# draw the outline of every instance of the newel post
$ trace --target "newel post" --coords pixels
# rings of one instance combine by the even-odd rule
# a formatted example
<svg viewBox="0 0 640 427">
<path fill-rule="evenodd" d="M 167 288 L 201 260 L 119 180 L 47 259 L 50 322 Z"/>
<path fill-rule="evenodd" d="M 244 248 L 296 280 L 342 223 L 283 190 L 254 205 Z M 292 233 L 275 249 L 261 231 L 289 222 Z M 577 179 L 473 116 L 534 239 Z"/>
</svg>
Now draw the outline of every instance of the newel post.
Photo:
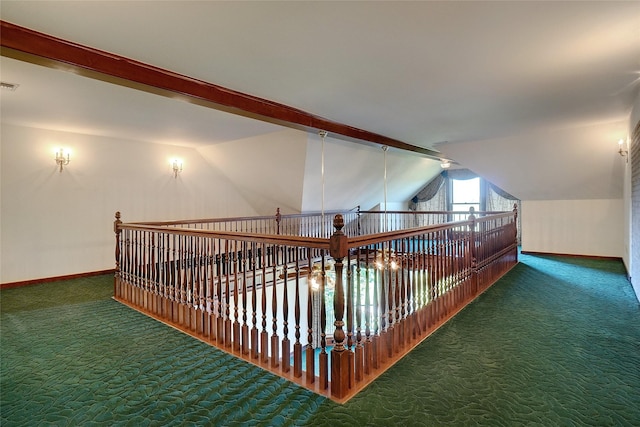
<svg viewBox="0 0 640 427">
<path fill-rule="evenodd" d="M 120 245 L 121 231 L 120 226 L 122 223 L 121 219 L 121 214 L 118 210 L 115 214 L 115 219 L 113 227 L 115 235 L 115 264 L 114 287 L 114 296 L 119 296 L 118 292 L 120 276 Z"/>
<path fill-rule="evenodd" d="M 337 398 L 342 398 L 346 396 L 349 390 L 350 364 L 349 352 L 345 348 L 344 314 L 345 308 L 345 299 L 343 281 L 343 259 L 347 256 L 348 248 L 348 239 L 341 229 L 344 227 L 344 220 L 342 214 L 337 214 L 334 218 L 333 224 L 335 229 L 334 233 L 330 238 L 330 254 L 335 261 L 335 292 L 334 296 L 335 328 L 334 337 L 335 345 L 331 353 L 331 395 Z"/>
</svg>

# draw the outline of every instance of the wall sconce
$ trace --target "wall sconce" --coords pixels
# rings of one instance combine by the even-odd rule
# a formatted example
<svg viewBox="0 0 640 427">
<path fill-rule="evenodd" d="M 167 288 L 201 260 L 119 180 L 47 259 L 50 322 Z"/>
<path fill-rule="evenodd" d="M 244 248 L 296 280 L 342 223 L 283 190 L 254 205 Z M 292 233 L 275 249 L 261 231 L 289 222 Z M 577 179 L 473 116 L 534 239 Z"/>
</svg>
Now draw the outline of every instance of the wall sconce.
<svg viewBox="0 0 640 427">
<path fill-rule="evenodd" d="M 170 164 L 171 164 L 174 175 L 174 178 L 178 179 L 177 178 L 178 173 L 181 173 L 183 169 L 183 162 L 181 159 L 175 158 L 170 160 Z"/>
<path fill-rule="evenodd" d="M 56 164 L 59 166 L 59 170 L 60 174 L 63 170 L 63 167 L 69 164 L 70 160 L 70 150 L 66 149 L 59 148 L 57 149 L 56 150 L 55 158 Z"/>
<path fill-rule="evenodd" d="M 628 163 L 628 157 L 629 151 L 628 146 L 625 140 L 621 138 L 618 142 L 619 148 L 618 152 L 621 156 L 626 158 L 626 162 Z"/>
</svg>

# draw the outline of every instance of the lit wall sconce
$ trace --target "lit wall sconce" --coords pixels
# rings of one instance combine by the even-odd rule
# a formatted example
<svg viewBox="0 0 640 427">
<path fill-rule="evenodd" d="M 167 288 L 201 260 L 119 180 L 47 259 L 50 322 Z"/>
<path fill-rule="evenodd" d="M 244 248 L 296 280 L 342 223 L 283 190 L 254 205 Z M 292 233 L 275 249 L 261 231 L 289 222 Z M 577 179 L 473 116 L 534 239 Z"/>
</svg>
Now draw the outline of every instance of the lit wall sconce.
<svg viewBox="0 0 640 427">
<path fill-rule="evenodd" d="M 58 148 L 57 150 L 56 148 L 55 159 L 56 163 L 59 167 L 59 172 L 63 172 L 63 167 L 69 164 L 70 160 L 70 150 L 66 149 Z"/>
<path fill-rule="evenodd" d="M 441 159 L 441 167 L 442 169 L 446 169 L 450 168 L 451 164 L 449 160 L 445 159 Z"/>
<path fill-rule="evenodd" d="M 629 151 L 628 146 L 625 140 L 623 139 L 618 140 L 619 149 L 618 153 L 623 157 L 626 158 L 626 162 L 628 163 L 628 157 Z"/>
<path fill-rule="evenodd" d="M 170 162 L 174 174 L 174 178 L 178 179 L 177 178 L 177 175 L 182 172 L 183 168 L 183 163 L 182 159 L 174 158 L 170 160 Z"/>
</svg>

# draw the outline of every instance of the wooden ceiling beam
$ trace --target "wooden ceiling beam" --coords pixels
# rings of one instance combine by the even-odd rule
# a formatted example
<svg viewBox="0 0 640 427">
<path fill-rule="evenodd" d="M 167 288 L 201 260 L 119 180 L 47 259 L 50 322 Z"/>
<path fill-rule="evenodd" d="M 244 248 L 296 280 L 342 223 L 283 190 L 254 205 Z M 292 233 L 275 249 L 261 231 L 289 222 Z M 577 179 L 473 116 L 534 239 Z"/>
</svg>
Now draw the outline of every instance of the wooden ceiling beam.
<svg viewBox="0 0 640 427">
<path fill-rule="evenodd" d="M 372 145 L 384 145 L 402 150 L 414 152 L 430 158 L 439 158 L 438 152 L 406 143 L 392 138 L 326 119 L 292 107 L 236 91 L 117 55 L 61 39 L 4 21 L 0 20 L 2 55 L 57 68 L 62 68 L 75 73 L 146 91 L 184 100 L 228 112 L 289 127 L 316 132 L 322 130 L 337 138 Z"/>
</svg>

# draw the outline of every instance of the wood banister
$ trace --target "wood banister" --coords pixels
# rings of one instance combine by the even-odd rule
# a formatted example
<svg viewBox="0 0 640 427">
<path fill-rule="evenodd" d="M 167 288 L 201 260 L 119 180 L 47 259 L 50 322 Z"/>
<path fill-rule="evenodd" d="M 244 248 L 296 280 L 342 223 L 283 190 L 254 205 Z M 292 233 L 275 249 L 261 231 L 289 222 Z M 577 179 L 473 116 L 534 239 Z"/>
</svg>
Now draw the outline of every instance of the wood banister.
<svg viewBox="0 0 640 427">
<path fill-rule="evenodd" d="M 210 230 L 200 228 L 122 223 L 119 212 L 114 223 L 116 251 L 115 299 L 174 326 L 240 358 L 247 360 L 338 402 L 346 401 L 488 287 L 517 261 L 517 244 L 514 238 L 517 211 L 477 217 L 473 211 L 466 220 L 359 236 L 344 233 L 349 226 L 343 214 L 334 215 L 334 234 L 325 238 L 278 234 L 275 225 L 270 234 Z M 319 289 L 313 288 L 311 278 L 317 274 Z M 302 323 L 306 318 L 307 334 L 301 334 Z M 296 342 L 290 342 L 292 329 Z M 289 324 L 292 312 L 295 325 Z"/>
</svg>

